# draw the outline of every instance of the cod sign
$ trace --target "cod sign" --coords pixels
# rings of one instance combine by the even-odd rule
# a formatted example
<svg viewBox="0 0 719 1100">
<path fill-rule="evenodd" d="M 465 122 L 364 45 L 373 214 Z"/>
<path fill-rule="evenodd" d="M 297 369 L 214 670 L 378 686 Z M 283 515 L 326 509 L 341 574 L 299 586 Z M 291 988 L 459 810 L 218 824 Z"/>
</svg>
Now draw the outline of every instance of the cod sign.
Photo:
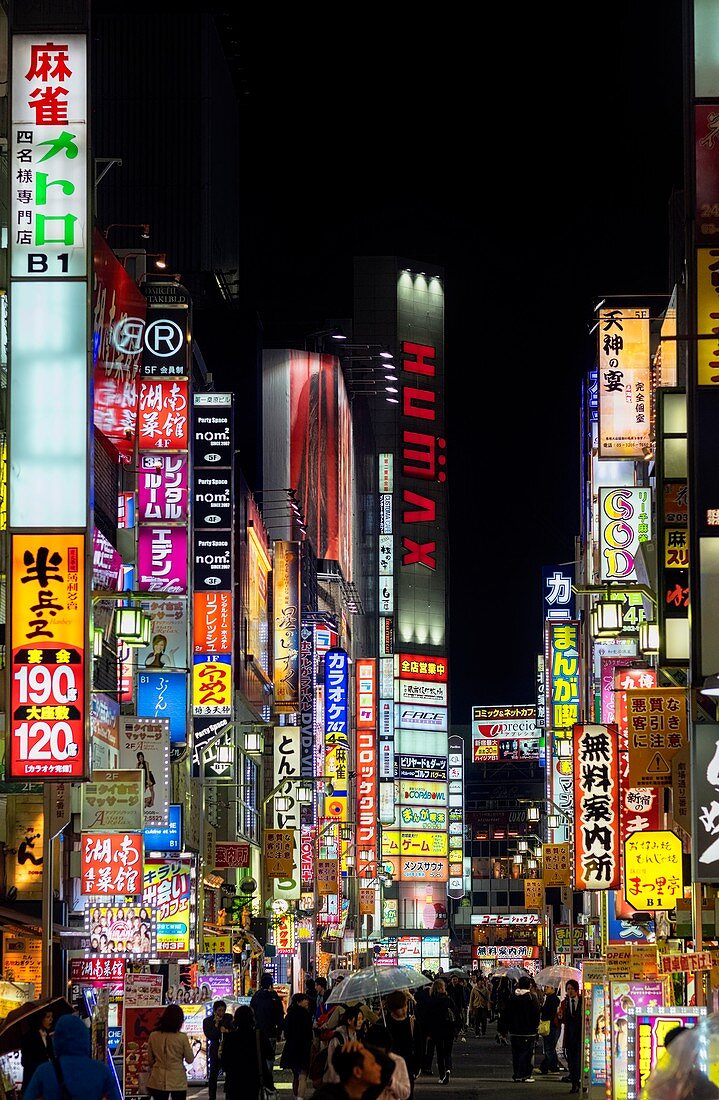
<svg viewBox="0 0 719 1100">
<path fill-rule="evenodd" d="M 637 581 L 636 556 L 641 543 L 650 540 L 652 536 L 651 521 L 651 492 L 650 488 L 634 487 L 600 488 L 600 538 L 601 580 L 606 580 Z"/>
</svg>

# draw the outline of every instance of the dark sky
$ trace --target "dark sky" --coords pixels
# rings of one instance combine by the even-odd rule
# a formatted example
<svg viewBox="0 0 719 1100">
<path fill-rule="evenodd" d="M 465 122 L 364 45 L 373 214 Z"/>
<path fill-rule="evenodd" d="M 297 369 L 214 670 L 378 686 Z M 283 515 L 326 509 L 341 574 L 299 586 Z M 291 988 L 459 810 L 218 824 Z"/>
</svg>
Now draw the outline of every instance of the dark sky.
<svg viewBox="0 0 719 1100">
<path fill-rule="evenodd" d="M 541 646 L 541 566 L 571 560 L 579 527 L 579 403 L 581 378 L 594 359 L 589 332 L 594 304 L 604 295 L 669 293 L 669 199 L 682 185 L 680 3 L 609 0 L 586 21 L 505 3 L 463 24 L 456 12 L 437 24 L 418 9 L 407 9 L 404 27 L 387 27 L 383 9 L 362 10 L 363 23 L 308 25 L 303 20 L 283 27 L 280 41 L 262 33 L 247 53 L 253 167 L 244 180 L 255 214 L 247 247 L 268 342 L 301 338 L 329 317 L 350 316 L 353 254 L 395 254 L 444 266 L 446 277 L 446 363 L 451 524 L 451 633 L 449 647 L 453 723 L 469 723 L 471 705 L 534 701 L 534 659 Z"/>
</svg>

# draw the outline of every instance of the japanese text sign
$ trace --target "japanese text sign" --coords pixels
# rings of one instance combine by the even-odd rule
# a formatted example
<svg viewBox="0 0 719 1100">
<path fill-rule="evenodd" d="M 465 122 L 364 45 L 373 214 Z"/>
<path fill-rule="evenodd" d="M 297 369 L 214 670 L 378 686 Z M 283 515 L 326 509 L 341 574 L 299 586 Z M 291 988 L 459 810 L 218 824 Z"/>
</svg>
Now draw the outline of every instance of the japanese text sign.
<svg viewBox="0 0 719 1100">
<path fill-rule="evenodd" d="M 378 784 L 377 739 L 377 702 L 376 659 L 360 659 L 356 665 L 356 725 L 357 789 L 357 841 L 360 848 L 375 850 L 377 841 L 377 806 Z"/>
<path fill-rule="evenodd" d="M 182 454 L 146 454 L 139 455 L 138 482 L 138 518 L 140 523 L 163 523 L 186 522 L 188 515 L 188 463 L 187 456 Z"/>
<path fill-rule="evenodd" d="M 681 689 L 656 687 L 646 690 L 631 690 L 626 693 L 629 777 L 629 785 L 633 787 L 670 786 L 672 781 L 672 760 L 677 751 L 687 744 L 687 716 L 686 691 Z"/>
<path fill-rule="evenodd" d="M 82 984 L 97 984 L 101 985 L 106 982 L 124 982 L 126 971 L 126 960 L 118 958 L 91 957 L 79 958 L 69 960 L 69 979 Z"/>
<path fill-rule="evenodd" d="M 85 734 L 85 540 L 81 534 L 64 535 L 15 535 L 12 539 L 13 553 L 11 623 L 12 650 L 11 727 L 8 755 L 8 778 L 36 777 L 41 780 L 84 778 L 86 765 Z"/>
<path fill-rule="evenodd" d="M 144 825 L 167 825 L 170 799 L 169 742 L 169 720 L 161 718 L 122 716 L 119 752 L 121 768 L 126 769 L 138 769 L 143 772 L 144 784 Z"/>
<path fill-rule="evenodd" d="M 599 359 L 599 457 L 613 459 L 632 458 L 641 459 L 645 456 L 643 448 L 650 443 L 651 421 L 650 401 L 651 395 L 650 360 L 650 322 L 648 309 L 620 308 L 600 309 L 598 331 Z"/>
<path fill-rule="evenodd" d="M 189 439 L 188 412 L 188 382 L 183 380 L 142 379 L 138 385 L 138 444 L 141 451 L 168 450 L 187 451 Z"/>
<path fill-rule="evenodd" d="M 81 785 L 81 828 L 82 832 L 95 830 L 126 832 L 137 832 L 144 828 L 144 776 L 142 770 L 106 770 L 93 772 L 92 781 Z"/>
<path fill-rule="evenodd" d="M 153 910 L 156 925 L 157 955 L 161 958 L 188 958 L 191 952 L 192 938 L 191 934 L 192 914 L 193 863 L 191 859 L 182 858 L 167 862 L 145 863 L 143 903 Z"/>
<path fill-rule="evenodd" d="M 215 861 L 214 865 L 216 869 L 233 868 L 248 868 L 250 865 L 250 845 L 237 842 L 231 842 L 217 841 L 215 851 Z"/>
<path fill-rule="evenodd" d="M 268 829 L 265 833 L 265 865 L 267 877 L 284 879 L 292 876 L 293 866 L 294 830 Z"/>
<path fill-rule="evenodd" d="M 46 36 L 14 35 L 12 41 L 12 106 L 11 143 L 9 239 L 13 277 L 48 276 L 86 277 L 89 233 L 87 203 L 87 69 L 85 36 L 59 33 L 49 42 Z"/>
<path fill-rule="evenodd" d="M 274 614 L 274 687 L 275 710 L 279 713 L 294 712 L 299 704 L 299 636 L 300 614 L 299 565 L 299 543 L 278 540 L 274 543 L 273 592 Z"/>
<path fill-rule="evenodd" d="M 617 887 L 620 881 L 619 840 L 619 788 L 617 726 L 593 725 L 576 725 L 574 730 L 575 858 L 575 889 L 608 889 Z"/>
<path fill-rule="evenodd" d="M 634 833 L 625 842 L 624 894 L 627 901 L 638 910 L 654 909 L 665 910 L 674 909 L 676 898 L 683 898 L 682 842 L 672 831 L 659 830 Z"/>
<path fill-rule="evenodd" d="M 343 821 L 347 820 L 347 787 L 349 771 L 349 709 L 348 686 L 349 664 L 347 653 L 342 649 L 331 649 L 325 654 L 324 667 L 325 711 L 325 774 L 332 777 L 334 792 L 331 798 L 325 800 L 325 812 L 328 817 Z"/>
<path fill-rule="evenodd" d="M 87 896 L 104 897 L 139 896 L 142 892 L 142 879 L 144 850 L 142 833 L 91 833 L 82 833 L 81 844 L 81 893 Z"/>
<path fill-rule="evenodd" d="M 569 843 L 559 843 L 555 844 L 542 844 L 543 886 L 569 886 L 571 882 L 571 848 Z"/>
<path fill-rule="evenodd" d="M 702 723 L 697 728 L 697 736 L 692 739 L 692 776 L 691 780 L 692 800 L 692 873 L 695 882 L 716 882 L 719 874 L 719 724 Z"/>
<path fill-rule="evenodd" d="M 614 488 L 600 487 L 600 522 L 601 580 L 606 581 L 637 581 L 636 559 L 640 544 L 651 539 L 652 494 L 649 488 L 623 486 Z"/>
</svg>

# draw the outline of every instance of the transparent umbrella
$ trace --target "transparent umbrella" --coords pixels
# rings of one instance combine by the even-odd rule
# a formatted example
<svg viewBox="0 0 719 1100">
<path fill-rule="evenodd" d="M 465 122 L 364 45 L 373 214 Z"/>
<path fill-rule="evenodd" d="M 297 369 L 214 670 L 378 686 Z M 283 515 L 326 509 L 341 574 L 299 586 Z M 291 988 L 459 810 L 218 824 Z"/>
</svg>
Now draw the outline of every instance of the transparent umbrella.
<svg viewBox="0 0 719 1100">
<path fill-rule="evenodd" d="M 398 989 L 414 989 L 430 984 L 430 979 L 426 978 L 420 971 L 408 966 L 382 966 L 372 965 L 352 972 L 331 989 L 325 1004 L 350 1003 L 370 999 Z"/>
<path fill-rule="evenodd" d="M 578 968 L 567 965 L 557 964 L 553 964 L 542 969 L 536 976 L 535 980 L 540 988 L 550 985 L 557 989 L 564 985 L 568 979 L 572 979 L 579 982 L 581 978 L 581 972 Z"/>
</svg>

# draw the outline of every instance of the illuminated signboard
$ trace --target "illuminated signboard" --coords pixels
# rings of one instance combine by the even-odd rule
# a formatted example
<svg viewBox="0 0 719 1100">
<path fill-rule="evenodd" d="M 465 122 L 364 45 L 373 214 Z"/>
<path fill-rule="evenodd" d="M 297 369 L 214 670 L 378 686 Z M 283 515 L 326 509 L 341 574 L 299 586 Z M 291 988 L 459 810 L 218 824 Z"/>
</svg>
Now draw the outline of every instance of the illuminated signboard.
<svg viewBox="0 0 719 1100">
<path fill-rule="evenodd" d="M 647 448 L 651 448 L 651 431 L 652 425 L 651 402 L 650 321 L 648 309 L 612 307 L 599 310 L 598 342 L 599 390 L 599 457 L 607 459 L 644 459 Z"/>
<path fill-rule="evenodd" d="M 85 778 L 87 771 L 85 736 L 86 711 L 85 668 L 85 538 L 79 534 L 36 535 L 14 535 L 12 539 L 11 662 L 11 709 L 7 769 L 9 778 L 36 778 L 46 781 Z"/>
<path fill-rule="evenodd" d="M 638 581 L 636 562 L 640 545 L 651 539 L 652 494 L 650 488 L 624 487 L 599 487 L 599 530 L 601 571 L 600 576 L 603 581 Z"/>
<path fill-rule="evenodd" d="M 182 849 L 182 806 L 178 804 L 169 804 L 168 826 L 150 826 L 145 828 L 143 833 L 145 848 L 147 852 L 170 853 L 179 853 Z"/>
<path fill-rule="evenodd" d="M 299 543 L 276 540 L 274 544 L 273 593 L 274 623 L 274 709 L 279 713 L 295 713 L 299 704 L 299 628 L 300 624 L 299 557 Z"/>
<path fill-rule="evenodd" d="M 356 703 L 355 710 L 356 729 L 357 789 L 357 842 L 358 848 L 374 852 L 376 848 L 377 831 L 378 771 L 377 742 L 377 671 L 375 659 L 357 659 L 355 675 Z"/>
<path fill-rule="evenodd" d="M 574 730 L 575 883 L 576 889 L 615 889 L 620 883 L 619 840 L 619 799 L 618 734 L 616 726 L 592 725 L 577 725 Z"/>
<path fill-rule="evenodd" d="M 81 842 L 81 894 L 99 897 L 139 896 L 142 892 L 143 857 L 144 853 L 142 833 L 82 833 Z"/>
</svg>

